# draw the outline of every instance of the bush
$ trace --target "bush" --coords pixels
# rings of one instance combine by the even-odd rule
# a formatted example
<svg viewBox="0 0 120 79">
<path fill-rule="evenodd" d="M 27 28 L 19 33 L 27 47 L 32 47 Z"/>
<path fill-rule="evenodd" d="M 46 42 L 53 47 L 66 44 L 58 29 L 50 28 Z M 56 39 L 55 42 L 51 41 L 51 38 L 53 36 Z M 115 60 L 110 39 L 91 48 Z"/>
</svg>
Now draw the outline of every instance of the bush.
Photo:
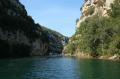
<svg viewBox="0 0 120 79">
<path fill-rule="evenodd" d="M 110 17 L 108 18 L 101 17 L 96 15 L 92 17 L 87 18 L 84 22 L 81 23 L 80 28 L 78 28 L 75 35 L 82 35 L 76 40 L 78 41 L 77 44 L 73 45 L 68 44 L 68 52 L 73 53 L 76 49 L 80 49 L 78 50 L 85 52 L 83 53 L 87 53 L 94 57 L 97 57 L 101 55 L 109 55 L 120 54 L 120 3 L 119 5 L 120 1 L 120 0 L 115 0 L 115 2 L 112 6 L 112 12 L 110 13 Z M 75 36 L 71 39 L 76 39 Z M 75 50 L 74 48 L 75 46 Z"/>
</svg>

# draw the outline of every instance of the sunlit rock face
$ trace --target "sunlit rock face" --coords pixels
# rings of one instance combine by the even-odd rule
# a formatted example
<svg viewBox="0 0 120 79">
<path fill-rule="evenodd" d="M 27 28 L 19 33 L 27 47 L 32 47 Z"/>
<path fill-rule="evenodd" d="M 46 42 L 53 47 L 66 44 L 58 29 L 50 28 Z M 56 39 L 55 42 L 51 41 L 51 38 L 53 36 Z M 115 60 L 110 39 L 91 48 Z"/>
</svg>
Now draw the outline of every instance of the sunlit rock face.
<svg viewBox="0 0 120 79">
<path fill-rule="evenodd" d="M 78 29 L 80 27 L 80 23 L 84 21 L 85 19 L 94 15 L 96 15 L 104 17 L 109 17 L 109 12 L 111 8 L 110 9 L 111 4 L 115 1 L 113 0 L 85 0 L 84 3 L 83 7 L 81 9 L 82 15 L 76 25 Z"/>
</svg>

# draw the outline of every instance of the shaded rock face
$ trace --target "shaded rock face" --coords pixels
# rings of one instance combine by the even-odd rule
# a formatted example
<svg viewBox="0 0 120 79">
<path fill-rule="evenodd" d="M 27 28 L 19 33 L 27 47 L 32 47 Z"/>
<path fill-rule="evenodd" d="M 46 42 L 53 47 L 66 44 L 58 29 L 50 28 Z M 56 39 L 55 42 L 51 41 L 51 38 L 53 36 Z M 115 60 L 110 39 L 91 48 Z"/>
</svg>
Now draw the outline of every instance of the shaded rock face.
<svg viewBox="0 0 120 79">
<path fill-rule="evenodd" d="M 84 21 L 86 18 L 91 17 L 95 15 L 101 16 L 104 17 L 109 17 L 109 13 L 111 9 L 110 7 L 111 5 L 114 1 L 115 0 L 85 0 L 83 7 L 81 9 L 82 15 L 77 23 L 76 27 L 77 26 L 78 29 L 80 27 L 80 23 Z"/>
<path fill-rule="evenodd" d="M 49 54 L 50 46 L 49 34 L 44 31 L 41 25 L 37 24 L 34 23 L 34 21 L 31 16 L 28 16 L 24 6 L 18 1 L 20 0 L 0 0 L 0 58 L 9 57 L 20 57 L 34 55 L 41 55 L 39 56 L 47 55 Z M 56 36 L 55 36 L 56 40 L 60 38 Z M 62 52 L 62 49 L 60 49 L 59 52 Z M 61 39 L 60 41 L 62 41 Z"/>
<path fill-rule="evenodd" d="M 46 43 L 42 44 L 44 43 L 39 39 L 38 39 L 34 41 L 32 46 L 33 48 L 32 53 L 31 51 L 31 55 L 39 56 L 46 55 L 48 52 L 48 44 Z"/>
<path fill-rule="evenodd" d="M 3 57 L 20 57 L 34 55 L 45 55 L 43 54 L 47 53 L 47 43 L 48 42 L 44 41 L 45 34 L 44 37 L 42 37 L 43 35 L 42 29 L 40 28 L 41 26 L 34 23 L 34 21 L 31 17 L 27 15 L 27 12 L 24 7 L 19 1 L 20 0 L 1 0 L 0 3 L 0 10 L 1 8 L 0 15 L 1 15 L 0 18 L 0 42 L 4 42 L 0 45 L 0 49 L 3 49 L 1 50 L 0 51 L 0 55 L 1 59 Z M 40 29 L 42 30 L 37 30 Z"/>
</svg>

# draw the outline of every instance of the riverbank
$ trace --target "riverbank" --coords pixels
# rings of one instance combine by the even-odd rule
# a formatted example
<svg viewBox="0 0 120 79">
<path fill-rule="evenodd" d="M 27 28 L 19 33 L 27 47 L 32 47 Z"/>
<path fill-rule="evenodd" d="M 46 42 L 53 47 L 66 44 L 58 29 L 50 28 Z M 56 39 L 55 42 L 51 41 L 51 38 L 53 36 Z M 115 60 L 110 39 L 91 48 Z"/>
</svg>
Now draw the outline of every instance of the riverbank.
<svg viewBox="0 0 120 79">
<path fill-rule="evenodd" d="M 110 60 L 120 60 L 120 55 L 114 54 L 116 55 L 105 55 L 97 57 L 93 57 L 88 54 L 81 53 L 78 53 L 74 54 L 64 54 L 65 57 L 75 57 L 85 59 L 97 59 Z"/>
</svg>

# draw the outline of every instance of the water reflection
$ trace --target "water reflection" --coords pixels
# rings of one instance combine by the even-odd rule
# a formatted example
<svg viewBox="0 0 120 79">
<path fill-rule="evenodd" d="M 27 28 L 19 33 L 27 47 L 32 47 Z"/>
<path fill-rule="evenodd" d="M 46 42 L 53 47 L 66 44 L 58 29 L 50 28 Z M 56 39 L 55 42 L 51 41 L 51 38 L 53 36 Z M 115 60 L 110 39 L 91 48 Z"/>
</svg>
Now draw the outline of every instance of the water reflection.
<svg viewBox="0 0 120 79">
<path fill-rule="evenodd" d="M 33 58 L 29 58 L 15 59 L 7 60 L 9 59 L 4 60 L 0 60 L 0 79 L 120 79 L 119 72 L 120 74 L 120 62 L 118 61 L 107 61 L 103 60 L 89 59 L 79 59 L 73 58 L 59 57 L 55 57 L 53 58 L 49 57 L 43 58 L 35 57 Z"/>
<path fill-rule="evenodd" d="M 81 79 L 120 79 L 119 72 L 120 74 L 119 68 L 120 70 L 119 66 L 120 68 L 120 62 L 118 61 L 112 61 L 102 60 L 90 59 L 92 60 L 88 59 L 80 59 L 82 60 L 78 60 L 79 65 L 78 66 L 78 71 L 80 75 L 81 73 Z"/>
<path fill-rule="evenodd" d="M 24 76 L 26 72 L 30 69 L 31 69 L 32 61 L 27 58 L 23 58 L 21 59 L 8 59 L 0 60 L 0 79 L 24 79 Z"/>
<path fill-rule="evenodd" d="M 26 77 L 29 77 L 29 79 L 34 79 L 32 78 L 40 79 L 38 78 L 45 79 L 80 79 L 79 76 L 78 77 L 75 70 L 76 66 L 75 68 L 76 64 L 75 66 L 76 63 L 74 59 L 68 58 L 50 58 L 46 59 L 36 59 L 36 60 L 32 66 L 31 71 L 28 73 L 26 73 L 31 75 Z"/>
</svg>

